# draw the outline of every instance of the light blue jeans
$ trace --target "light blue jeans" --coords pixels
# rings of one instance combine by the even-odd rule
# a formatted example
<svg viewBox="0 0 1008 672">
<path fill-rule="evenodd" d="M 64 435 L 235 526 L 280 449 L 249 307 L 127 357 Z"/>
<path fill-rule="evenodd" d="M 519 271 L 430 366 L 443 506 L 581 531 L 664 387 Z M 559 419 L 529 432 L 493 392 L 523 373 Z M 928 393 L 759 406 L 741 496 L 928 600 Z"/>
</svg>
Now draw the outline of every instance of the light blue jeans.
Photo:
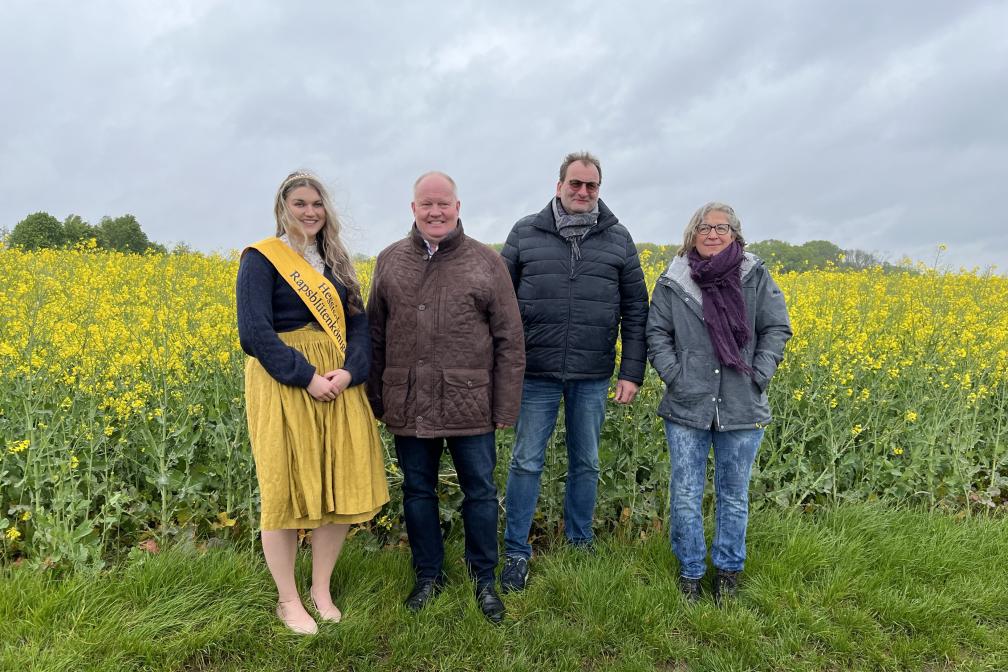
<svg viewBox="0 0 1008 672">
<path fill-rule="evenodd" d="M 700 579 L 706 572 L 706 546 L 703 525 L 702 503 L 706 480 L 707 459 L 712 445 L 715 459 L 714 483 L 716 504 L 714 537 L 711 552 L 712 563 L 717 568 L 729 571 L 742 571 L 746 555 L 745 537 L 748 519 L 748 491 L 752 466 L 764 433 L 763 428 L 720 432 L 690 428 L 665 420 L 665 429 L 670 455 L 670 540 L 673 551 L 679 561 L 681 577 Z"/>
<path fill-rule="evenodd" d="M 565 536 L 573 544 L 589 543 L 593 538 L 592 523 L 596 499 L 599 469 L 598 445 L 601 428 L 605 415 L 610 378 L 587 380 L 562 381 L 542 378 L 525 378 L 506 492 L 505 555 L 530 558 L 532 550 L 528 540 L 532 519 L 536 509 L 547 445 L 555 427 L 561 399 L 564 403 L 568 468 L 564 505 Z"/>
</svg>

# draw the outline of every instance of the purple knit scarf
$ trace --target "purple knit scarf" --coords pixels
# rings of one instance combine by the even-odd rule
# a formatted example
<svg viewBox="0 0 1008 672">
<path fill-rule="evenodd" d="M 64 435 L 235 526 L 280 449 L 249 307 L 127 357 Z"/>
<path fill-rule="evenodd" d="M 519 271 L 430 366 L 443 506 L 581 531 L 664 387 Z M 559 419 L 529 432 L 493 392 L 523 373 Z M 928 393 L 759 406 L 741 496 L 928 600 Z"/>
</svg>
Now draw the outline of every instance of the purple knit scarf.
<svg viewBox="0 0 1008 672">
<path fill-rule="evenodd" d="M 703 298 L 703 315 L 712 344 L 721 363 L 752 376 L 753 370 L 741 357 L 740 350 L 751 337 L 741 285 L 740 265 L 744 257 L 742 247 L 737 241 L 733 241 L 730 245 L 719 253 L 707 259 L 702 258 L 695 248 L 689 251 L 688 260 L 692 277 L 701 290 Z"/>
</svg>

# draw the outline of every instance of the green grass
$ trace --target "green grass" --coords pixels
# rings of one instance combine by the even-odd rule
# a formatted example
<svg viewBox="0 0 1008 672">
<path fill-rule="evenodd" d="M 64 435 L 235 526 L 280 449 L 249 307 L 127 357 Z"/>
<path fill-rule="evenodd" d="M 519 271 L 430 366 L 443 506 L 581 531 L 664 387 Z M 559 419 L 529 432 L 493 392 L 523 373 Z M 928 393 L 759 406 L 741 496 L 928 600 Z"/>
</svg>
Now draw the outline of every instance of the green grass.
<svg viewBox="0 0 1008 672">
<path fill-rule="evenodd" d="M 766 510 L 752 514 L 748 560 L 741 597 L 721 609 L 707 599 L 688 607 L 676 592 L 676 562 L 662 536 L 635 542 L 612 537 L 599 541 L 597 555 L 587 555 L 559 547 L 534 559 L 528 591 L 504 598 L 509 612 L 504 626 L 495 627 L 484 621 L 463 578 L 460 540 L 449 542 L 449 588 L 418 616 L 400 606 L 411 585 L 408 551 L 397 549 L 373 552 L 351 541 L 337 567 L 332 588 L 346 619 L 308 638 L 288 634 L 272 614 L 275 594 L 259 552 L 253 549 L 175 550 L 131 561 L 99 574 L 58 575 L 4 568 L 0 596 L 0 669 L 7 670 L 559 670 L 1002 670 L 1008 668 L 1008 520 L 852 506 L 810 514 Z M 306 576 L 308 557 L 299 559 L 299 576 Z"/>
</svg>

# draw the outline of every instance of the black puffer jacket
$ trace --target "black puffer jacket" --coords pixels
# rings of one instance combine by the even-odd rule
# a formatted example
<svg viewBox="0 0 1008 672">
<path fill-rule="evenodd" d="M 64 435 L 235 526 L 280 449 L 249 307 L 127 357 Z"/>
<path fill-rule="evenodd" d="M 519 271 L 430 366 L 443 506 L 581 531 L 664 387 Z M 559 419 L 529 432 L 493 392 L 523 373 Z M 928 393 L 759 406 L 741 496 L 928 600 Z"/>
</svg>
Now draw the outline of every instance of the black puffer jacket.
<svg viewBox="0 0 1008 672">
<path fill-rule="evenodd" d="M 617 334 L 623 339 L 619 378 L 639 384 L 643 381 L 646 355 L 645 328 L 648 310 L 648 295 L 636 248 L 628 231 L 600 199 L 598 221 L 579 243 L 580 259 L 572 261 L 571 246 L 556 230 L 552 202 L 540 212 L 518 220 L 501 251 L 513 281 L 523 321 L 526 353 L 526 376 L 568 380 L 605 378 L 611 376 L 614 368 Z"/>
</svg>

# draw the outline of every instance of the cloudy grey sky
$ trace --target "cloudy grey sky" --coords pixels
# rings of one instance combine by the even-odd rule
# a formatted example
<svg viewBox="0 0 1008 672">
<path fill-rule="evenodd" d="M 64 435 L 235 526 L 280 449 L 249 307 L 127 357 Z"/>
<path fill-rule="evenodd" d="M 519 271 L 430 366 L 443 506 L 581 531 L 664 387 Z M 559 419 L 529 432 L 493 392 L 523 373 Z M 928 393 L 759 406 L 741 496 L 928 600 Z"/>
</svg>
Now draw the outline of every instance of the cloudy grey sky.
<svg viewBox="0 0 1008 672">
<path fill-rule="evenodd" d="M 409 228 L 412 179 L 425 170 L 443 169 L 458 180 L 466 231 L 485 242 L 502 242 L 516 218 L 542 208 L 554 192 L 559 162 L 567 151 L 590 149 L 603 160 L 602 197 L 640 242 L 677 242 L 692 211 L 710 199 L 734 204 L 749 240 L 776 238 L 798 243 L 815 238 L 876 252 L 895 262 L 905 255 L 932 262 L 938 243 L 947 243 L 946 264 L 1008 267 L 1008 235 L 999 199 L 1007 184 L 1008 2 L 893 1 L 641 2 L 315 2 L 217 1 L 45 2 L 5 0 L 0 7 L 0 226 L 10 228 L 30 212 L 77 213 L 95 224 L 103 215 L 135 214 L 152 240 L 184 241 L 201 250 L 230 250 L 272 233 L 271 201 L 279 181 L 293 168 L 311 168 L 330 184 L 349 225 L 348 242 L 355 251 L 375 253 Z"/>
</svg>

